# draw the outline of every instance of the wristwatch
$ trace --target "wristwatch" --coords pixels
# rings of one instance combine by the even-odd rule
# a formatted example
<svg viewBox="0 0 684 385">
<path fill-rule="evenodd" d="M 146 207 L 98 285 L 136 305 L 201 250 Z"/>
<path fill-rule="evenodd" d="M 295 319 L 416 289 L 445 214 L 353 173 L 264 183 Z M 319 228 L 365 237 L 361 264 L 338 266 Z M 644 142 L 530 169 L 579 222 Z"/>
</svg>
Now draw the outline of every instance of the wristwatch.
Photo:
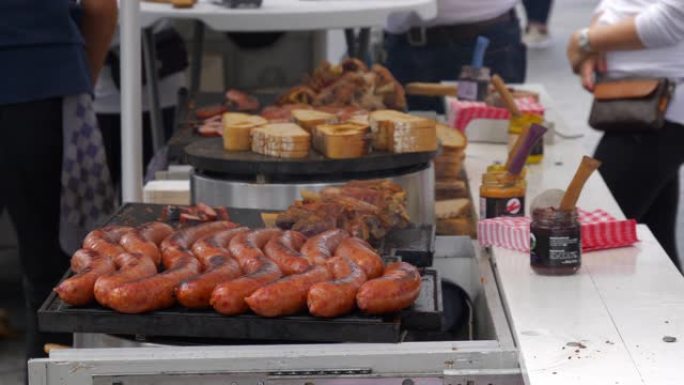
<svg viewBox="0 0 684 385">
<path fill-rule="evenodd" d="M 579 31 L 578 38 L 578 44 L 581 50 L 586 53 L 592 53 L 594 52 L 591 46 L 589 36 L 589 28 L 584 28 Z"/>
</svg>

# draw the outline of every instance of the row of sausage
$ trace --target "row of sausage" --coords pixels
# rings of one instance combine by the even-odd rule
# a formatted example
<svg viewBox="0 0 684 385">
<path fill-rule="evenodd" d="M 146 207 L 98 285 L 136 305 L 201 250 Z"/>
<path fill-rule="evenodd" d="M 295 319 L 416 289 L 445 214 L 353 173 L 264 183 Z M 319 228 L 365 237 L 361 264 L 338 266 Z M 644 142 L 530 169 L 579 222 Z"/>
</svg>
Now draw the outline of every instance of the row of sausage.
<svg viewBox="0 0 684 385">
<path fill-rule="evenodd" d="M 419 271 L 409 263 L 397 262 L 385 265 L 377 252 L 363 240 L 350 236 L 346 231 L 338 229 L 327 231 L 307 239 L 302 233 L 269 228 L 252 230 L 228 221 L 217 221 L 175 230 L 163 222 L 151 222 L 138 227 L 110 226 L 90 232 L 84 240 L 82 248 L 71 257 L 71 268 L 76 274 L 60 283 L 55 290 L 63 301 L 74 306 L 83 306 L 96 301 L 101 305 L 123 313 L 143 313 L 171 307 L 177 303 L 191 309 L 212 308 L 224 315 L 237 315 L 250 311 L 265 317 L 279 317 L 307 311 L 317 317 L 338 317 L 357 309 L 370 314 L 382 314 L 395 312 L 411 306 L 419 295 L 421 280 Z"/>
</svg>

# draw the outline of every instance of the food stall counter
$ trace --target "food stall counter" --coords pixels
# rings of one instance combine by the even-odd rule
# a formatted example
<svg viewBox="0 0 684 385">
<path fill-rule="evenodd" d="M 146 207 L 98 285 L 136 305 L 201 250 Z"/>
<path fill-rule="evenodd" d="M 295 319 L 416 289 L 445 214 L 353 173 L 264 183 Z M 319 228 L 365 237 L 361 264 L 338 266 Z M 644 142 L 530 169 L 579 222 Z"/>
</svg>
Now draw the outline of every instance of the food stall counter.
<svg viewBox="0 0 684 385">
<path fill-rule="evenodd" d="M 525 382 L 530 385 L 601 384 L 678 384 L 682 382 L 678 364 L 684 355 L 684 345 L 681 341 L 684 335 L 684 279 L 646 226 L 639 224 L 637 232 L 639 242 L 631 247 L 589 252 L 582 254 L 582 267 L 576 275 L 560 277 L 538 275 L 530 267 L 530 257 L 527 253 L 496 247 L 480 252 L 482 258 L 490 258 L 502 293 L 502 300 L 509 316 Z M 528 166 L 527 183 L 528 201 L 549 188 L 565 188 L 585 152 L 577 140 L 561 140 L 546 148 L 545 159 L 541 165 Z M 478 186 L 480 177 L 488 165 L 497 160 L 504 162 L 507 155 L 505 146 L 471 143 L 468 148 L 466 167 L 472 186 Z M 590 178 L 577 206 L 585 210 L 602 209 L 618 218 L 625 218 L 599 174 Z M 473 199 L 476 209 L 480 201 Z"/>
</svg>

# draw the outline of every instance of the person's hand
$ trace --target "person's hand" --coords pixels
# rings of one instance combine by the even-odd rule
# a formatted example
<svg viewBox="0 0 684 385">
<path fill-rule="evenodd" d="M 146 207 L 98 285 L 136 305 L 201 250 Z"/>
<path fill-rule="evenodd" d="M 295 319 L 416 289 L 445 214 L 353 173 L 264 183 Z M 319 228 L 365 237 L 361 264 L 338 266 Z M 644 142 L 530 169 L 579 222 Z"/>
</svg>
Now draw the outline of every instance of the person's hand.
<svg viewBox="0 0 684 385">
<path fill-rule="evenodd" d="M 579 31 L 575 31 L 571 36 L 568 43 L 567 48 L 567 57 L 570 64 L 575 74 L 579 74 L 581 65 L 592 55 L 582 50 L 579 44 Z"/>
<path fill-rule="evenodd" d="M 595 84 L 595 75 L 598 73 L 604 73 L 607 71 L 607 67 L 605 57 L 603 54 L 596 54 L 588 57 L 580 66 L 579 73 L 583 87 L 588 91 L 593 92 Z"/>
</svg>

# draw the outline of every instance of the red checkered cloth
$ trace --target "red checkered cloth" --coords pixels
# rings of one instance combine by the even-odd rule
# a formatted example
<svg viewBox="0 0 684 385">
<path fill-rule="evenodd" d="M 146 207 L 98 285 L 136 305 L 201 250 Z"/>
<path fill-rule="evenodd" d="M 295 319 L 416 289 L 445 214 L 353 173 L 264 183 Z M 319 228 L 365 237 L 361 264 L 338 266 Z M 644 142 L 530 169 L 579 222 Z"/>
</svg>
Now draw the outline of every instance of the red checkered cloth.
<svg viewBox="0 0 684 385">
<path fill-rule="evenodd" d="M 448 124 L 452 127 L 456 128 L 463 132 L 467 126 L 472 120 L 481 119 L 507 120 L 511 117 L 508 110 L 504 108 L 489 106 L 484 102 L 462 101 L 455 98 L 448 98 Z M 534 98 L 524 98 L 516 99 L 516 103 L 521 112 L 544 115 L 544 107 L 533 99 Z"/>
<path fill-rule="evenodd" d="M 637 224 L 635 220 L 618 220 L 603 210 L 595 210 L 590 212 L 578 209 L 578 220 L 581 225 L 581 240 L 583 252 L 629 246 L 639 241 L 636 232 Z M 527 217 L 500 217 L 498 218 L 480 220 L 478 224 L 478 239 L 481 246 L 496 246 L 523 252 L 529 252 L 530 230 L 531 219 Z"/>
</svg>

